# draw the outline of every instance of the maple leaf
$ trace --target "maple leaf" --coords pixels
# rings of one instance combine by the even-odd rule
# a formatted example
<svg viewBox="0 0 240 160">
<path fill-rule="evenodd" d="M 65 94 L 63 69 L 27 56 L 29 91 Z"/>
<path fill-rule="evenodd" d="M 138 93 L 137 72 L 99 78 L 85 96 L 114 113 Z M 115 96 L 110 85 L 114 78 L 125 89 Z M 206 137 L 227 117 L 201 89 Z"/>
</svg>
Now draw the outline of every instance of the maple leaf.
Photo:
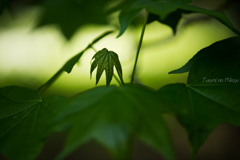
<svg viewBox="0 0 240 160">
<path fill-rule="evenodd" d="M 97 52 L 92 58 L 92 61 L 94 58 L 94 60 L 91 65 L 90 75 L 92 78 L 92 73 L 97 66 L 98 68 L 97 67 L 96 80 L 96 85 L 98 84 L 99 80 L 100 79 L 103 72 L 105 69 L 106 77 L 106 85 L 108 86 L 110 83 L 112 79 L 114 71 L 113 68 L 114 65 L 120 78 L 122 83 L 123 83 L 122 74 L 122 69 L 121 64 L 118 58 L 118 56 L 115 52 L 111 51 L 109 51 L 105 48 L 103 48 L 103 49 Z"/>
<path fill-rule="evenodd" d="M 40 153 L 43 146 L 47 138 L 54 128 L 55 123 L 54 119 L 58 112 L 60 111 L 67 101 L 67 98 L 60 96 L 50 96 L 42 98 L 36 91 L 28 88 L 16 86 L 8 86 L 0 88 L 0 152 L 9 160 L 33 160 Z"/>
<path fill-rule="evenodd" d="M 239 81 L 240 77 L 239 65 L 240 57 L 240 51 L 239 47 L 240 41 L 240 37 L 233 37 L 215 43 L 201 50 L 181 68 L 170 72 L 171 73 L 182 73 L 189 72 L 187 84 L 180 83 L 167 85 L 158 90 L 159 97 L 167 97 L 175 106 L 172 108 L 168 106 L 168 111 L 176 114 L 179 121 L 188 133 L 190 142 L 192 146 L 192 159 L 196 156 L 199 149 L 206 140 L 212 131 L 221 123 L 228 123 L 236 126 L 240 126 L 240 85 Z"/>
</svg>

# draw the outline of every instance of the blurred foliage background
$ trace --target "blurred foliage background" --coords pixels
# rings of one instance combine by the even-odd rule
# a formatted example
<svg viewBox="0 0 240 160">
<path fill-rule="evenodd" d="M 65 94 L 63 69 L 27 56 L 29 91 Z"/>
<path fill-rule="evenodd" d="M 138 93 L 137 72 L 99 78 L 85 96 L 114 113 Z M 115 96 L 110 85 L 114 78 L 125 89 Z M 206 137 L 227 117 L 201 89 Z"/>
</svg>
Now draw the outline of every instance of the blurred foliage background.
<svg viewBox="0 0 240 160">
<path fill-rule="evenodd" d="M 115 29 L 114 33 L 106 37 L 93 46 L 99 51 L 103 48 L 107 48 L 117 53 L 122 64 L 124 81 L 129 83 L 141 29 L 142 19 L 143 15 L 141 14 L 133 21 L 132 26 L 127 29 L 123 36 L 116 38 L 119 28 L 118 19 L 119 11 L 117 6 L 124 0 L 9 0 L 1 0 L 2 14 L 0 18 L 0 87 L 8 85 L 17 85 L 36 89 L 45 82 L 71 57 L 86 47 L 95 37 L 108 30 Z M 157 89 L 166 84 L 180 82 L 186 82 L 187 74 L 175 75 L 169 75 L 168 72 L 172 70 L 180 67 L 184 64 L 195 54 L 201 49 L 219 40 L 234 36 L 235 34 L 219 22 L 205 15 L 199 14 L 184 14 L 177 27 L 177 31 L 175 35 L 170 27 L 155 21 L 148 24 L 146 30 L 140 54 L 136 77 L 137 82 L 151 87 Z M 240 129 L 226 124 L 222 124 L 211 134 L 208 140 L 200 150 L 197 159 L 219 159 L 240 159 L 240 155 L 236 155 L 240 149 Z M 58 94 L 68 97 L 72 96 L 79 92 L 95 87 L 95 72 L 90 80 L 90 65 L 91 59 L 95 52 L 94 50 L 88 50 L 83 56 L 70 74 L 64 73 L 44 95 Z M 231 20 L 236 28 L 240 29 L 239 12 L 240 2 L 237 0 L 195 0 L 193 4 L 205 8 L 224 12 Z M 190 147 L 185 130 L 177 123 L 175 119 L 169 116 L 165 116 L 171 132 L 173 143 L 178 159 L 190 160 Z M 90 160 L 101 159 L 106 160 L 110 159 L 106 151 L 94 141 L 93 141 L 81 147 L 66 159 L 71 160 Z M 63 140 L 67 133 L 53 133 L 49 138 L 38 160 L 50 160 L 59 153 L 64 143 Z M 162 159 L 161 155 L 146 146 L 139 141 L 135 140 L 132 159 L 137 160 L 158 160 Z M 98 85 L 105 85 L 105 76 L 100 81 Z M 112 84 L 118 84 L 113 78 Z M 5 158 L 0 156 L 0 160 Z"/>
</svg>

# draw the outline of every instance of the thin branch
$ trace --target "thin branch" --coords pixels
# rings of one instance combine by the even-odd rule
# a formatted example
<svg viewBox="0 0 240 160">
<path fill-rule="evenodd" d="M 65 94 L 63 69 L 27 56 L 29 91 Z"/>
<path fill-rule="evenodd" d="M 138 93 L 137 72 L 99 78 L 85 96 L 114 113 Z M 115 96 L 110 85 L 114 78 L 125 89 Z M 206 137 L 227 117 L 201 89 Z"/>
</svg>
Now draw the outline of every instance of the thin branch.
<svg viewBox="0 0 240 160">
<path fill-rule="evenodd" d="M 125 84 L 120 82 L 120 81 L 114 73 L 113 75 L 115 79 L 119 84 L 120 85 Z"/>
<path fill-rule="evenodd" d="M 63 66 L 63 67 L 58 70 L 58 72 L 57 72 L 45 83 L 39 87 L 37 91 L 39 94 L 44 92 L 57 80 L 64 71 L 64 68 L 67 63 L 74 58 L 74 57 L 79 56 L 79 60 L 80 58 L 86 50 L 91 49 L 89 48 L 93 48 L 92 45 L 96 43 L 103 38 L 109 34 L 113 32 L 114 31 L 108 31 L 104 33 L 99 36 L 92 41 L 84 50 L 80 52 L 76 55 L 69 59 Z"/>
<path fill-rule="evenodd" d="M 142 30 L 138 46 L 137 50 L 136 57 L 132 73 L 131 82 L 130 81 L 131 85 L 134 81 L 134 77 L 135 73 L 138 60 L 139 54 L 141 47 L 144 34 L 147 22 L 149 12 L 148 14 L 148 10 L 146 13 L 146 14 Z"/>
</svg>

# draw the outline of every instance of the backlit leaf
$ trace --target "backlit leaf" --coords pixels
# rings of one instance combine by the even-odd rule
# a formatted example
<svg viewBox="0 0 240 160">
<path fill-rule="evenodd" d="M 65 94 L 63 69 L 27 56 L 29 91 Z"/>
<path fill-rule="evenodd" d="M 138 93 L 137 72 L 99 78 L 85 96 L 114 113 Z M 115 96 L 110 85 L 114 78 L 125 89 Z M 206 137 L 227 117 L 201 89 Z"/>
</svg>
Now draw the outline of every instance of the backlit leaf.
<svg viewBox="0 0 240 160">
<path fill-rule="evenodd" d="M 118 58 L 118 56 L 115 52 L 111 51 L 109 51 L 105 48 L 103 49 L 99 51 L 94 55 L 92 59 L 94 59 L 91 65 L 90 76 L 92 76 L 92 72 L 93 72 L 95 68 L 97 68 L 96 79 L 96 85 L 100 79 L 103 72 L 105 69 L 106 77 L 106 85 L 108 86 L 110 83 L 112 79 L 114 70 L 113 69 L 114 65 L 120 78 L 123 83 L 122 76 L 122 68 L 120 62 Z"/>
<path fill-rule="evenodd" d="M 34 159 L 40 152 L 48 135 L 49 135 L 52 130 L 51 126 L 56 113 L 60 108 L 62 104 L 66 101 L 66 98 L 58 96 L 50 96 L 43 99 L 40 97 L 36 91 L 26 88 L 14 86 L 0 88 L 0 150 L 7 159 L 12 160 L 30 160 Z"/>
</svg>

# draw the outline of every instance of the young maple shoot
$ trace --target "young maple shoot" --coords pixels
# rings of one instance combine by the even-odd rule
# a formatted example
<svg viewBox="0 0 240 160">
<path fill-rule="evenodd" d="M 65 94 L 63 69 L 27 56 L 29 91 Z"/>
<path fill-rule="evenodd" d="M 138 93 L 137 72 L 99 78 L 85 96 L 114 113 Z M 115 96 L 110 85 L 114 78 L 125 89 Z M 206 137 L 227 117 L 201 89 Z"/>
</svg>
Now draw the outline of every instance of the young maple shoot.
<svg viewBox="0 0 240 160">
<path fill-rule="evenodd" d="M 118 58 L 118 56 L 115 52 L 111 51 L 109 51 L 105 48 L 103 48 L 103 49 L 97 52 L 92 58 L 92 61 L 94 58 L 94 60 L 91 65 L 90 74 L 90 78 L 92 77 L 92 73 L 95 69 L 97 66 L 96 81 L 96 85 L 98 84 L 99 80 L 100 79 L 103 72 L 105 69 L 106 77 L 106 84 L 108 87 L 112 79 L 114 72 L 113 66 L 114 68 L 114 65 L 116 69 L 122 84 L 124 84 L 122 76 L 122 69 L 121 64 Z"/>
</svg>

